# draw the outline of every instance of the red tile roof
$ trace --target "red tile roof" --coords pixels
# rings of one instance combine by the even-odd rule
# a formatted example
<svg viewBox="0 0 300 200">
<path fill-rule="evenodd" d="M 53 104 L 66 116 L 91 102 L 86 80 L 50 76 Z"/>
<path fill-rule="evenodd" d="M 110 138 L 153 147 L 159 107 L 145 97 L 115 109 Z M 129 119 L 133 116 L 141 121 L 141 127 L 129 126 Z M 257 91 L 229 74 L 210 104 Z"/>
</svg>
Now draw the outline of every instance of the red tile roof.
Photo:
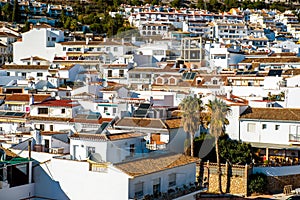
<svg viewBox="0 0 300 200">
<path fill-rule="evenodd" d="M 138 160 L 120 163 L 121 164 L 115 164 L 115 166 L 127 174 L 135 177 L 144 175 L 157 172 L 161 172 L 161 171 L 177 167 L 182 166 L 193 163 L 194 163 L 199 159 L 193 157 L 187 156 L 180 154 L 168 154 L 166 155 L 160 155 L 155 157 L 143 158 Z"/>
<path fill-rule="evenodd" d="M 121 119 L 115 124 L 115 126 L 126 127 L 140 127 L 152 129 L 151 128 L 163 129 L 167 129 L 167 127 L 163 122 L 161 119 L 151 118 L 138 118 L 130 117 L 126 117 Z"/>
<path fill-rule="evenodd" d="M 5 100 L 5 102 L 12 101 L 20 101 L 18 102 L 22 101 L 29 102 L 31 94 L 7 94 Z M 50 95 L 36 94 L 34 96 L 34 102 L 38 103 L 39 102 L 45 101 L 46 99 L 50 97 Z"/>
<path fill-rule="evenodd" d="M 65 122 L 69 122 L 73 119 L 72 118 L 56 117 L 46 117 L 34 116 L 30 116 L 26 119 L 34 121 L 50 121 Z"/>
<path fill-rule="evenodd" d="M 260 120 L 260 119 L 264 120 L 268 120 L 287 121 L 300 121 L 300 109 L 286 108 L 253 108 L 249 107 L 240 117 L 242 119 L 253 119 Z"/>
<path fill-rule="evenodd" d="M 50 99 L 52 100 L 48 100 L 41 103 L 35 104 L 33 105 L 37 106 L 41 106 L 54 107 L 75 107 L 79 105 L 77 101 L 67 100 L 54 100 Z"/>
</svg>

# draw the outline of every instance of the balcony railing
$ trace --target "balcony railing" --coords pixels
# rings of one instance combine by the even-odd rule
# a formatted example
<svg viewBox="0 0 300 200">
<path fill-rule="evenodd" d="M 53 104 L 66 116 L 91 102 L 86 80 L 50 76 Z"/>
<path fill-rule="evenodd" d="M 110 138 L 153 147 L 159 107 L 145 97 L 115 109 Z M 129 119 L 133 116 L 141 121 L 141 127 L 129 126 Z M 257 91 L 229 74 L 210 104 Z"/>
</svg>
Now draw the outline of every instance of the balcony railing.
<svg viewBox="0 0 300 200">
<path fill-rule="evenodd" d="M 150 150 L 159 150 L 166 149 L 166 144 L 146 144 L 146 148 L 148 148 Z"/>
</svg>

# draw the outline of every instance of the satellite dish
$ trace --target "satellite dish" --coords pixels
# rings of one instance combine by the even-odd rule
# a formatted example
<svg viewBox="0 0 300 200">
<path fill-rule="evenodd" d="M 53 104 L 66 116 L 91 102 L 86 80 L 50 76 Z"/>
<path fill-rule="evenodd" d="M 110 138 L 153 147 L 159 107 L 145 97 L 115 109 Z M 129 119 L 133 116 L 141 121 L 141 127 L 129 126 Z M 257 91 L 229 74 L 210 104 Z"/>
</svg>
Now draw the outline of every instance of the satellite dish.
<svg viewBox="0 0 300 200">
<path fill-rule="evenodd" d="M 93 161 L 98 163 L 103 162 L 101 155 L 98 153 L 91 153 L 90 157 L 89 155 L 89 160 Z"/>
<path fill-rule="evenodd" d="M 43 86 L 43 91 L 47 91 L 48 89 L 48 87 L 47 86 Z"/>
<path fill-rule="evenodd" d="M 51 92 L 51 97 L 54 98 L 55 98 L 56 94 L 55 92 Z"/>
<path fill-rule="evenodd" d="M 82 124 L 78 123 L 75 123 L 74 128 L 76 132 L 78 132 L 82 131 Z"/>
<path fill-rule="evenodd" d="M 56 100 L 60 100 L 60 97 L 58 96 L 55 97 Z"/>
<path fill-rule="evenodd" d="M 103 87 L 107 87 L 108 85 L 107 81 L 103 81 L 102 85 Z"/>
</svg>

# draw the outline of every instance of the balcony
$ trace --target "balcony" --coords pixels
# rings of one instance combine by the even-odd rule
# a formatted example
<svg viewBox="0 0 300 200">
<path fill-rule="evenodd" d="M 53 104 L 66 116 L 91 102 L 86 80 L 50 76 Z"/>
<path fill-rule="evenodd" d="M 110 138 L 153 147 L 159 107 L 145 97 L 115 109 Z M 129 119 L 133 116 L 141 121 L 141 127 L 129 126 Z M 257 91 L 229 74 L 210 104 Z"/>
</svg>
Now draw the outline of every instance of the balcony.
<svg viewBox="0 0 300 200">
<path fill-rule="evenodd" d="M 161 144 L 158 144 L 155 143 L 151 144 L 146 144 L 146 148 L 150 150 L 161 150 L 166 149 L 166 144 L 165 143 Z"/>
<path fill-rule="evenodd" d="M 300 142 L 300 135 L 289 134 L 289 142 Z"/>
</svg>

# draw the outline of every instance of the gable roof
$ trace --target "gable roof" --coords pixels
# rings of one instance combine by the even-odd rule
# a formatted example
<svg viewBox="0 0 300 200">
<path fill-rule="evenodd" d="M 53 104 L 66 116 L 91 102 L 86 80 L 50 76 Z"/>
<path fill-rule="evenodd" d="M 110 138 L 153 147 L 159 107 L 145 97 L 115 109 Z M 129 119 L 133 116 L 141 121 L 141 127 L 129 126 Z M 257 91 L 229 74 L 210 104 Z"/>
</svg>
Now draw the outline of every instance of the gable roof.
<svg viewBox="0 0 300 200">
<path fill-rule="evenodd" d="M 163 122 L 161 119 L 153 118 L 140 118 L 130 117 L 126 117 L 121 119 L 114 125 L 117 127 L 137 127 L 148 128 L 167 129 L 167 127 Z"/>
<path fill-rule="evenodd" d="M 5 100 L 5 102 L 12 101 L 19 102 L 21 102 L 26 101 L 24 102 L 29 102 L 31 94 L 7 94 Z M 34 97 L 34 102 L 40 102 L 44 101 L 51 96 L 47 94 L 46 95 L 40 94 L 35 94 Z"/>
<path fill-rule="evenodd" d="M 169 169 L 193 163 L 194 163 L 199 159 L 181 154 L 168 154 L 166 155 L 161 155 L 153 157 L 139 159 L 139 160 L 132 161 L 120 163 L 121 164 L 116 164 L 115 166 L 127 174 L 132 176 L 135 177 L 144 175 L 152 173 L 159 172 L 163 170 Z"/>
<path fill-rule="evenodd" d="M 35 61 L 48 61 L 45 59 L 37 56 L 34 56 L 30 57 L 21 59 L 21 61 L 30 61 L 31 59 Z"/>
<path fill-rule="evenodd" d="M 36 70 L 48 70 L 49 66 L 50 65 L 17 65 L 13 64 L 15 65 L 5 65 L 0 68 L 4 69 L 8 69 L 6 70 L 10 69 L 12 70 L 17 69 L 21 69 Z"/>
<path fill-rule="evenodd" d="M 300 109 L 286 108 L 253 108 L 249 107 L 241 114 L 240 118 L 243 119 L 258 119 L 269 120 L 288 121 L 299 121 L 300 123 Z"/>
<path fill-rule="evenodd" d="M 84 140 L 101 141 L 112 141 L 126 139 L 138 137 L 144 137 L 145 135 L 145 134 L 134 132 L 131 132 L 127 133 L 116 133 L 107 135 L 105 134 L 100 134 L 92 133 L 94 134 L 86 133 L 76 133 L 71 136 L 70 137 L 70 138 L 80 140 Z"/>
<path fill-rule="evenodd" d="M 56 107 L 75 107 L 79 105 L 78 102 L 70 100 L 64 100 L 66 99 L 61 100 L 51 99 L 46 101 L 45 101 L 41 103 L 35 104 L 33 105 L 38 106 Z"/>
</svg>

